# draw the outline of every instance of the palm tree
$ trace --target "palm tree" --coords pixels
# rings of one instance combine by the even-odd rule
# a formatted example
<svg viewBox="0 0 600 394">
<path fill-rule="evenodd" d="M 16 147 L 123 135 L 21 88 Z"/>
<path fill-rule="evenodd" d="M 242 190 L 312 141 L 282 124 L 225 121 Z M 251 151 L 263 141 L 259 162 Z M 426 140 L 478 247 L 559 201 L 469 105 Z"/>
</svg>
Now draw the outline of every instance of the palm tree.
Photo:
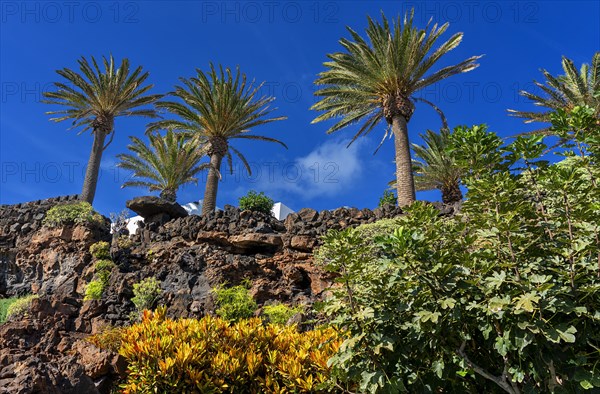
<svg viewBox="0 0 600 394">
<path fill-rule="evenodd" d="M 545 84 L 534 81 L 535 85 L 545 93 L 546 97 L 521 90 L 520 94 L 533 101 L 534 105 L 547 108 L 545 112 L 528 112 L 509 109 L 510 115 L 525 119 L 525 123 L 540 122 L 551 123 L 550 115 L 559 109 L 570 111 L 576 106 L 582 106 L 587 105 L 595 110 L 596 117 L 600 123 L 600 51 L 593 55 L 591 67 L 584 63 L 578 73 L 572 60 L 562 56 L 562 67 L 566 74 L 556 77 L 552 76 L 549 72 L 543 69 L 541 71 L 547 80 Z M 538 133 L 551 134 L 550 126 L 532 131 Z"/>
<path fill-rule="evenodd" d="M 194 176 L 200 171 L 209 167 L 208 163 L 200 163 L 206 152 L 197 138 L 189 138 L 182 133 L 177 133 L 169 130 L 163 138 L 158 131 L 148 132 L 149 146 L 136 137 L 130 137 L 132 144 L 127 147 L 133 154 L 120 154 L 116 156 L 122 161 L 116 166 L 133 171 L 133 177 L 140 179 L 126 182 L 121 187 L 137 186 L 145 187 L 152 191 L 161 191 L 160 196 L 169 201 L 176 202 L 176 193 L 179 187 L 187 183 L 193 183 L 197 184 L 197 180 Z"/>
<path fill-rule="evenodd" d="M 119 116 L 133 116 L 156 117 L 156 111 L 151 108 L 140 108 L 156 101 L 161 95 L 145 95 L 154 85 L 141 86 L 150 74 L 143 72 L 141 66 L 130 72 L 129 59 L 123 59 L 119 67 L 115 67 L 114 59 L 111 55 L 109 58 L 103 57 L 103 72 L 93 56 L 90 63 L 83 57 L 78 61 L 81 73 L 65 68 L 56 72 L 65 79 L 67 83 L 55 82 L 56 91 L 43 93 L 47 99 L 43 102 L 64 106 L 63 110 L 46 112 L 51 115 L 59 115 L 49 120 L 57 122 L 72 120 L 72 128 L 82 127 L 80 134 L 90 129 L 94 138 L 80 199 L 92 203 L 94 199 L 102 155 L 104 151 L 111 142 L 114 136 L 114 119 Z M 106 137 L 110 135 L 109 141 L 105 144 Z"/>
<path fill-rule="evenodd" d="M 415 199 L 407 124 L 415 109 L 413 101 L 421 101 L 432 104 L 421 98 L 411 97 L 415 92 L 453 75 L 470 71 L 479 65 L 475 62 L 480 56 L 471 57 L 457 64 L 442 68 L 428 74 L 428 72 L 441 57 L 459 45 L 462 39 L 462 33 L 455 34 L 433 51 L 434 44 L 448 28 L 448 22 L 438 28 L 437 23 L 422 30 L 413 26 L 414 11 L 404 16 L 402 24 L 399 16 L 391 25 L 382 13 L 382 25 L 369 18 L 366 33 L 370 42 L 366 41 L 351 28 L 347 28 L 353 40 L 341 39 L 340 43 L 346 51 L 328 55 L 329 61 L 323 64 L 329 69 L 319 74 L 316 84 L 325 86 L 314 94 L 324 97 L 311 108 L 324 111 L 313 123 L 334 118 L 342 118 L 326 132 L 331 133 L 355 123 L 364 122 L 351 142 L 360 136 L 369 134 L 378 123 L 385 119 L 388 126 L 386 137 L 390 131 L 394 134 L 398 205 L 403 206 L 412 203 Z"/>
<path fill-rule="evenodd" d="M 214 212 L 216 205 L 216 199 L 222 159 L 227 158 L 230 169 L 233 173 L 232 153 L 239 157 L 249 173 L 252 171 L 246 159 L 240 151 L 229 144 L 231 139 L 259 140 L 279 143 L 287 148 L 283 142 L 273 138 L 249 134 L 252 128 L 275 121 L 286 119 L 286 117 L 268 117 L 274 110 L 268 106 L 275 98 L 266 96 L 256 97 L 263 84 L 253 87 L 254 83 L 247 83 L 245 74 L 241 74 L 238 67 L 234 78 L 229 68 L 224 71 L 221 65 L 218 72 L 212 63 L 207 74 L 197 68 L 197 77 L 188 79 L 180 78 L 184 86 L 177 86 L 172 95 L 182 100 L 182 102 L 158 102 L 157 107 L 163 108 L 180 118 L 175 120 L 162 120 L 149 125 L 150 130 L 160 128 L 175 129 L 196 135 L 207 144 L 207 153 L 210 157 L 210 166 L 205 189 L 202 211 L 203 215 Z"/>
<path fill-rule="evenodd" d="M 448 152 L 447 147 L 451 133 L 448 128 L 442 128 L 439 134 L 429 130 L 419 136 L 424 140 L 424 145 L 411 144 L 415 155 L 413 166 L 415 186 L 418 191 L 426 190 L 439 189 L 442 194 L 442 201 L 447 204 L 452 204 L 462 200 L 462 193 L 460 189 L 460 179 L 463 174 L 463 170 L 459 167 L 452 156 Z"/>
</svg>

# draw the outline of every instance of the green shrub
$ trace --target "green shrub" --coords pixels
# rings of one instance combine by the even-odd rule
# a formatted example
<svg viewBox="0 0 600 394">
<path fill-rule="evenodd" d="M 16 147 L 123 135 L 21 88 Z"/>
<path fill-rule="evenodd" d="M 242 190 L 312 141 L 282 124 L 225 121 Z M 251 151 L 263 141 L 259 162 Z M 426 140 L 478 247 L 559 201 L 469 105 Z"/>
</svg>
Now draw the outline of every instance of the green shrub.
<svg viewBox="0 0 600 394">
<path fill-rule="evenodd" d="M 239 198 L 239 208 L 242 210 L 247 210 L 265 213 L 270 215 L 274 204 L 273 200 L 265 195 L 264 192 L 257 193 L 253 190 L 250 190 L 246 196 Z"/>
<path fill-rule="evenodd" d="M 303 307 L 301 306 L 290 307 L 290 306 L 280 303 L 276 303 L 271 305 L 264 305 L 262 313 L 267 316 L 270 322 L 276 324 L 286 324 L 289 319 L 298 313 L 303 312 Z"/>
<path fill-rule="evenodd" d="M 4 318 L 2 315 L 2 310 L 3 308 L 0 304 L 0 323 L 10 319 L 11 317 L 18 316 L 26 312 L 29 308 L 31 304 L 32 300 L 39 297 L 36 295 L 28 295 L 23 297 L 13 298 L 9 299 L 4 302 L 4 307 L 6 308 L 4 314 Z"/>
<path fill-rule="evenodd" d="M 160 287 L 160 283 L 157 279 L 153 277 L 149 277 L 133 285 L 133 290 L 134 296 L 132 299 L 132 301 L 136 307 L 137 311 L 141 313 L 143 310 L 151 308 L 158 297 L 161 291 Z"/>
<path fill-rule="evenodd" d="M 120 236 L 119 236 L 117 240 L 117 244 L 120 249 L 130 249 L 135 244 L 133 240 L 128 237 L 130 236 L 124 235 Z"/>
<path fill-rule="evenodd" d="M 325 269 L 340 275 L 325 308 L 335 324 L 348 330 L 349 336 L 331 362 L 338 382 L 355 382 L 363 392 L 453 392 L 518 393 L 551 392 L 562 393 L 597 392 L 600 386 L 600 269 L 598 265 L 600 225 L 600 158 L 597 153 L 600 146 L 600 128 L 593 115 L 573 110 L 562 124 L 573 129 L 578 142 L 560 163 L 551 165 L 540 157 L 546 149 L 542 136 L 520 137 L 509 145 L 501 147 L 502 139 L 480 127 L 460 128 L 452 136 L 460 166 L 470 169 L 462 179 L 469 190 L 464 205 L 454 217 L 440 217 L 436 208 L 417 202 L 406 208 L 407 215 L 400 217 L 393 233 L 377 240 L 369 239 L 357 229 L 329 232 L 325 238 L 322 259 Z M 576 117 L 588 118 L 584 127 L 576 126 L 584 121 Z M 374 255 L 370 244 L 375 244 L 379 253 Z M 555 123 L 554 132 L 561 130 Z"/>
<path fill-rule="evenodd" d="M 46 216 L 43 220 L 43 224 L 47 226 L 56 226 L 68 224 L 95 223 L 102 223 L 103 219 L 101 215 L 94 211 L 91 205 L 87 202 L 75 202 L 77 203 L 72 203 L 56 205 L 47 211 Z"/>
<path fill-rule="evenodd" d="M 95 272 L 97 277 L 105 286 L 108 285 L 112 269 L 116 266 L 112 260 L 103 259 L 97 261 L 95 265 Z"/>
<path fill-rule="evenodd" d="M 374 222 L 360 225 L 353 230 L 356 235 L 356 242 L 365 248 L 363 252 L 365 253 L 364 259 L 367 255 L 371 258 L 378 256 L 382 251 L 377 242 L 382 238 L 392 235 L 396 229 L 400 227 L 402 222 L 399 218 L 391 218 L 389 219 L 381 219 Z M 314 256 L 317 263 L 327 264 L 330 255 L 335 252 L 337 245 L 326 242 L 317 249 Z"/>
<path fill-rule="evenodd" d="M 106 283 L 99 279 L 95 280 L 90 281 L 86 287 L 84 301 L 93 300 L 100 300 L 104 291 L 105 285 Z"/>
<path fill-rule="evenodd" d="M 383 196 L 379 198 L 381 199 L 379 201 L 378 207 L 382 207 L 386 205 L 396 205 L 397 201 L 396 195 L 391 191 L 389 190 L 385 190 Z"/>
<path fill-rule="evenodd" d="M 255 301 L 252 297 L 247 287 L 243 285 L 240 285 L 227 288 L 220 286 L 213 290 L 216 296 L 216 301 L 218 308 L 215 313 L 222 318 L 229 321 L 235 322 L 241 319 L 252 317 L 254 313 L 257 309 L 257 305 Z"/>
<path fill-rule="evenodd" d="M 110 245 L 108 242 L 104 241 L 100 241 L 95 243 L 90 246 L 89 250 L 92 256 L 99 260 L 104 259 L 109 259 L 111 258 L 110 253 Z"/>
<path fill-rule="evenodd" d="M 327 361 L 337 350 L 341 341 L 340 334 L 333 328 L 318 329 L 299 333 L 297 328 L 278 325 L 264 324 L 258 317 L 233 324 L 217 317 L 206 316 L 201 319 L 184 319 L 172 320 L 165 317 L 165 309 L 161 307 L 154 313 L 145 310 L 140 323 L 121 329 L 120 334 L 112 330 L 89 339 L 94 343 L 114 348 L 115 342 L 120 344 L 119 352 L 128 362 L 127 374 L 121 387 L 124 392 L 132 394 L 151 393 L 319 393 L 332 392 L 325 387 L 330 371 Z"/>
<path fill-rule="evenodd" d="M 7 311 L 10 305 L 15 302 L 18 298 L 14 297 L 15 298 L 0 299 L 0 324 L 2 324 L 6 321 Z"/>
</svg>

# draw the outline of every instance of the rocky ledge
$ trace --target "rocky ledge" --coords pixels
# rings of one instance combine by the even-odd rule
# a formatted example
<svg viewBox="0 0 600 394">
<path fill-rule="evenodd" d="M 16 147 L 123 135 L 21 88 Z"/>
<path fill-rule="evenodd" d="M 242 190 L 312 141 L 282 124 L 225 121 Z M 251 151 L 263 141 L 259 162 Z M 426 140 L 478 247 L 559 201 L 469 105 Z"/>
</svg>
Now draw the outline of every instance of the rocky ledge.
<svg viewBox="0 0 600 394">
<path fill-rule="evenodd" d="M 162 291 L 158 304 L 166 305 L 171 317 L 199 317 L 214 310 L 211 288 L 220 284 L 237 285 L 247 278 L 251 284 L 251 293 L 259 304 L 277 301 L 309 304 L 321 298 L 334 279 L 313 263 L 312 251 L 319 245 L 319 237 L 329 229 L 341 229 L 399 215 L 400 209 L 390 206 L 373 210 L 348 208 L 317 212 L 311 209 L 304 209 L 280 221 L 269 215 L 240 210 L 230 206 L 207 217 L 187 216 L 174 219 L 162 225 L 155 222 L 142 228 L 124 242 L 111 235 L 108 226 L 81 225 L 50 228 L 40 225 L 46 210 L 61 199 L 0 208 L 0 298 L 33 293 L 40 295 L 27 315 L 0 326 L 0 393 L 108 393 L 113 382 L 124 370 L 123 361 L 117 355 L 97 349 L 83 340 L 88 335 L 99 332 L 105 327 L 129 324 L 129 315 L 134 310 L 132 285 L 147 277 L 156 277 L 160 282 Z M 111 250 L 116 267 L 112 271 L 109 283 L 100 301 L 82 301 L 85 287 L 93 277 L 94 269 L 89 247 L 100 240 L 112 242 Z M 23 224 L 25 217 L 31 221 Z"/>
</svg>

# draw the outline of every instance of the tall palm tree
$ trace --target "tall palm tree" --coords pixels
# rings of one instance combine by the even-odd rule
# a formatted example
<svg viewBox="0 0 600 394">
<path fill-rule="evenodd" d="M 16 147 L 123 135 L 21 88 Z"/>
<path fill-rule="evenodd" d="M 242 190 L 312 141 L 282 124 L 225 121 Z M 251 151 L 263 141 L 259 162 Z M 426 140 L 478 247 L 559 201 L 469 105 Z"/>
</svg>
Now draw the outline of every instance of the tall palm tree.
<svg viewBox="0 0 600 394">
<path fill-rule="evenodd" d="M 161 191 L 160 196 L 169 201 L 176 202 L 176 194 L 179 187 L 187 183 L 197 183 L 197 178 L 194 177 L 198 172 L 209 167 L 209 163 L 199 163 L 206 154 L 206 149 L 202 147 L 197 137 L 189 138 L 184 134 L 168 130 L 164 137 L 157 131 L 148 132 L 149 146 L 136 137 L 130 137 L 132 144 L 127 147 L 133 154 L 120 154 L 116 156 L 120 159 L 119 167 L 133 171 L 133 177 L 139 179 L 125 182 L 122 187 L 134 186 L 147 188 L 151 191 Z"/>
<path fill-rule="evenodd" d="M 596 117 L 600 123 L 600 52 L 596 52 L 593 56 L 591 66 L 584 63 L 578 72 L 572 60 L 562 56 L 562 67 L 565 74 L 557 77 L 552 76 L 549 72 L 543 69 L 541 71 L 546 79 L 545 85 L 534 80 L 535 84 L 546 96 L 539 95 L 524 91 L 519 92 L 525 97 L 533 101 L 534 105 L 546 108 L 545 112 L 528 112 L 509 109 L 510 115 L 525 119 L 525 123 L 540 122 L 551 123 L 550 115 L 559 109 L 570 111 L 576 106 L 587 105 L 595 110 Z M 534 133 L 550 134 L 550 126 L 532 131 Z"/>
<path fill-rule="evenodd" d="M 230 168 L 233 172 L 232 153 L 239 157 L 250 174 L 251 169 L 246 159 L 240 151 L 229 144 L 231 139 L 261 140 L 278 143 L 288 148 L 283 142 L 273 138 L 249 134 L 252 128 L 275 121 L 286 119 L 286 117 L 268 117 L 275 110 L 268 106 L 275 98 L 266 96 L 256 96 L 263 85 L 255 87 L 253 82 L 247 83 L 245 74 L 241 74 L 238 67 L 234 78 L 229 68 L 224 70 L 221 65 L 218 71 L 212 63 L 207 74 L 197 68 L 197 76 L 189 79 L 181 78 L 182 86 L 177 86 L 171 94 L 183 102 L 166 101 L 157 103 L 157 107 L 166 109 L 180 119 L 162 120 L 149 125 L 150 130 L 161 128 L 181 130 L 199 136 L 207 145 L 207 152 L 210 157 L 210 166 L 205 189 L 202 211 L 203 215 L 214 212 L 222 161 L 226 157 Z"/>
<path fill-rule="evenodd" d="M 442 128 L 439 134 L 427 129 L 426 134 L 419 134 L 424 141 L 424 145 L 411 144 L 415 155 L 415 160 L 413 160 L 413 166 L 415 186 L 418 191 L 425 190 L 439 189 L 442 194 L 442 201 L 447 204 L 452 204 L 461 200 L 463 196 L 460 187 L 460 179 L 463 174 L 463 170 L 457 164 L 451 154 L 449 154 L 447 147 L 450 135 L 450 130 L 446 128 Z"/>
<path fill-rule="evenodd" d="M 111 142 L 114 136 L 114 119 L 119 116 L 134 116 L 155 117 L 157 112 L 151 108 L 139 108 L 150 104 L 159 99 L 161 95 L 146 95 L 153 85 L 141 86 L 150 74 L 143 72 L 141 66 L 130 72 L 129 60 L 125 58 L 117 69 L 112 55 L 108 58 L 103 57 L 104 70 L 101 70 L 94 57 L 91 57 L 91 64 L 83 57 L 78 60 L 80 73 L 67 68 L 56 70 L 58 74 L 64 78 L 66 83 L 55 82 L 56 91 L 44 93 L 46 103 L 59 105 L 66 108 L 62 110 L 46 112 L 51 115 L 58 115 L 49 120 L 57 122 L 72 120 L 72 128 L 82 127 L 80 134 L 90 129 L 94 139 L 87 167 L 80 199 L 92 203 L 94 199 L 102 155 L 104 151 Z M 109 142 L 105 143 L 106 136 L 110 136 Z"/>
<path fill-rule="evenodd" d="M 311 108 L 324 111 L 313 123 L 334 118 L 342 118 L 326 132 L 331 133 L 355 123 L 364 122 L 351 142 L 360 136 L 369 134 L 380 121 L 385 120 L 388 126 L 385 135 L 394 134 L 398 205 L 403 206 L 412 203 L 415 198 L 407 125 L 415 109 L 413 101 L 429 102 L 421 98 L 411 97 L 415 92 L 453 75 L 470 71 L 478 66 L 476 60 L 481 56 L 473 56 L 459 63 L 428 73 L 440 58 L 459 45 L 462 39 L 462 33 L 457 33 L 435 49 L 433 48 L 438 39 L 448 29 L 448 22 L 439 27 L 435 24 L 420 30 L 413 25 L 414 10 L 401 21 L 400 17 L 390 25 L 382 13 L 382 25 L 369 18 L 367 31 L 368 42 L 352 29 L 347 27 L 353 41 L 344 38 L 339 41 L 345 51 L 328 55 L 330 61 L 323 63 L 328 69 L 320 74 L 316 84 L 325 86 L 314 94 L 324 97 Z"/>
</svg>

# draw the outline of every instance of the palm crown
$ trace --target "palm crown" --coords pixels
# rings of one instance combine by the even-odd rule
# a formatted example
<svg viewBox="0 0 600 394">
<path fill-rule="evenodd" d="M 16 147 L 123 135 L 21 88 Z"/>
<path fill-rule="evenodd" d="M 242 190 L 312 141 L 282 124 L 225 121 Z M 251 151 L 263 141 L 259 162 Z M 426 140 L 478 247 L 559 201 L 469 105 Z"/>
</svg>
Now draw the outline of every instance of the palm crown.
<svg viewBox="0 0 600 394">
<path fill-rule="evenodd" d="M 251 128 L 287 118 L 283 117 L 269 117 L 274 110 L 269 105 L 275 98 L 263 96 L 257 97 L 262 84 L 255 87 L 253 82 L 248 83 L 245 75 L 238 68 L 234 76 L 229 68 L 224 70 L 221 65 L 217 70 L 211 63 L 210 72 L 205 73 L 197 68 L 197 77 L 181 80 L 183 86 L 177 86 L 171 94 L 182 102 L 166 101 L 157 103 L 157 107 L 165 109 L 179 118 L 159 121 L 149 125 L 150 130 L 161 128 L 181 130 L 195 135 L 207 143 L 207 152 L 211 159 L 211 167 L 209 171 L 203 205 L 203 214 L 214 211 L 216 204 L 216 197 L 220 167 L 223 158 L 227 158 L 231 171 L 233 171 L 232 154 L 238 156 L 250 174 L 251 169 L 244 155 L 228 143 L 233 139 L 259 140 L 279 143 L 285 147 L 285 143 L 273 138 L 250 134 Z"/>
<path fill-rule="evenodd" d="M 49 120 L 57 122 L 72 120 L 72 128 L 81 128 L 81 133 L 90 129 L 94 137 L 93 145 L 85 177 L 81 199 L 93 203 L 102 153 L 110 143 L 114 135 L 114 119 L 119 116 L 136 116 L 153 117 L 157 115 L 153 108 L 141 108 L 156 101 L 161 95 L 150 95 L 146 94 L 154 85 L 142 86 L 148 77 L 148 72 L 142 72 L 142 67 L 138 67 L 131 72 L 128 59 L 123 59 L 119 67 L 116 67 L 113 57 L 107 58 L 103 56 L 102 63 L 105 70 L 102 70 L 95 58 L 91 56 L 91 64 L 83 57 L 78 60 L 80 73 L 67 68 L 56 72 L 65 79 L 67 83 L 57 82 L 53 83 L 58 90 L 44 93 L 46 103 L 64 106 L 62 110 L 46 112 L 51 115 L 56 115 Z M 111 139 L 105 144 L 105 138 L 111 134 Z"/>
<path fill-rule="evenodd" d="M 179 187 L 187 183 L 197 183 L 195 176 L 198 172 L 209 167 L 208 163 L 200 163 L 206 152 L 197 138 L 188 138 L 186 135 L 169 130 L 164 137 L 157 131 L 148 132 L 149 146 L 136 137 L 130 137 L 132 143 L 127 148 L 134 154 L 120 154 L 116 156 L 120 159 L 119 167 L 133 171 L 134 180 L 125 182 L 122 187 L 134 186 L 147 188 L 151 191 L 160 191 L 162 197 L 170 201 L 176 201 L 176 193 Z"/>
<path fill-rule="evenodd" d="M 414 202 L 414 188 L 407 125 L 414 111 L 414 101 L 428 101 L 412 96 L 417 91 L 453 75 L 470 71 L 479 65 L 475 62 L 480 56 L 473 56 L 459 63 L 430 72 L 433 66 L 446 54 L 459 45 L 462 39 L 462 33 L 457 33 L 434 49 L 435 44 L 448 27 L 448 23 L 441 26 L 428 24 L 425 29 L 419 29 L 413 25 L 413 13 L 405 15 L 403 21 L 399 18 L 390 24 L 383 14 L 381 25 L 368 17 L 367 41 L 348 26 L 352 41 L 344 38 L 339 41 L 345 51 L 328 55 L 330 61 L 323 63 L 328 69 L 320 74 L 316 84 L 325 86 L 314 94 L 324 97 L 311 108 L 323 112 L 312 123 L 335 118 L 339 119 L 327 132 L 331 133 L 356 123 L 362 122 L 352 141 L 360 136 L 369 134 L 379 122 L 385 119 L 394 135 L 396 147 L 396 168 L 398 201 L 401 206 Z M 388 127 L 386 135 L 391 131 Z"/>
<path fill-rule="evenodd" d="M 449 204 L 457 202 L 462 199 L 462 193 L 460 189 L 460 179 L 464 172 L 457 164 L 447 148 L 450 135 L 450 130 L 446 128 L 442 128 L 438 134 L 428 129 L 425 134 L 420 135 L 424 142 L 424 145 L 411 144 L 415 155 L 415 160 L 413 160 L 413 168 L 415 176 L 415 185 L 417 190 L 426 190 L 439 189 L 442 193 L 442 202 Z"/>
<path fill-rule="evenodd" d="M 591 66 L 584 63 L 578 72 L 572 60 L 562 57 L 562 67 L 565 74 L 557 77 L 552 76 L 547 70 L 541 70 L 546 80 L 545 84 L 535 81 L 535 85 L 546 95 L 544 96 L 523 91 L 519 94 L 533 101 L 536 106 L 544 107 L 548 110 L 541 112 L 533 112 L 519 111 L 510 109 L 509 113 L 513 116 L 525 119 L 525 123 L 538 122 L 551 123 L 550 115 L 560 109 L 570 111 L 575 107 L 587 105 L 595 110 L 595 115 L 600 120 L 600 52 L 596 52 L 593 56 Z M 544 127 L 533 132 L 549 133 L 550 128 Z"/>
</svg>

